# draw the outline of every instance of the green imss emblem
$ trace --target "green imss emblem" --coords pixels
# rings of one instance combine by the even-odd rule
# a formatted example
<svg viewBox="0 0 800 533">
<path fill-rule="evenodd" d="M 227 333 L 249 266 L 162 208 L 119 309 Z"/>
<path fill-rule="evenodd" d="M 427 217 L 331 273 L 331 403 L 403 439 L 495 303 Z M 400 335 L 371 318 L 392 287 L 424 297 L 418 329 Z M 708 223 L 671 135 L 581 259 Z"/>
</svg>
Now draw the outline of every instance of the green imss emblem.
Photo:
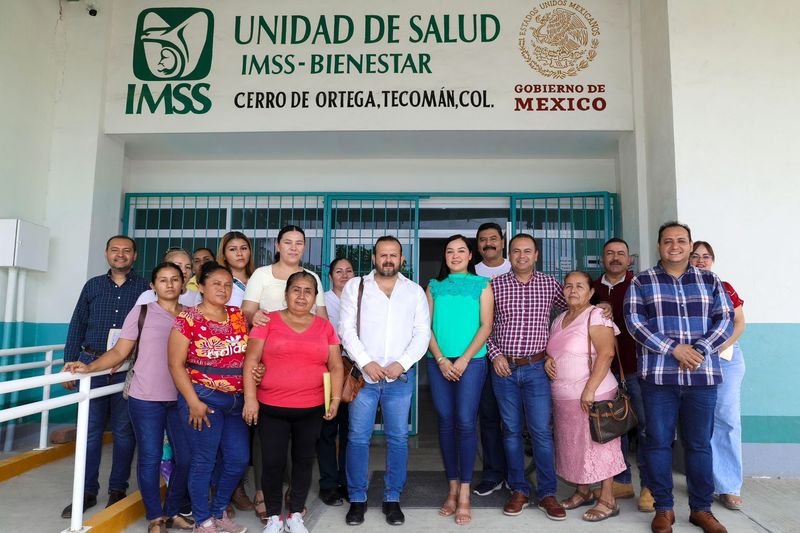
<svg viewBox="0 0 800 533">
<path fill-rule="evenodd" d="M 138 16 L 133 53 L 133 70 L 136 77 L 143 81 L 197 80 L 205 78 L 209 73 L 211 68 L 214 20 L 213 15 L 209 9 L 183 7 L 185 8 L 152 8 L 143 10 Z"/>
</svg>

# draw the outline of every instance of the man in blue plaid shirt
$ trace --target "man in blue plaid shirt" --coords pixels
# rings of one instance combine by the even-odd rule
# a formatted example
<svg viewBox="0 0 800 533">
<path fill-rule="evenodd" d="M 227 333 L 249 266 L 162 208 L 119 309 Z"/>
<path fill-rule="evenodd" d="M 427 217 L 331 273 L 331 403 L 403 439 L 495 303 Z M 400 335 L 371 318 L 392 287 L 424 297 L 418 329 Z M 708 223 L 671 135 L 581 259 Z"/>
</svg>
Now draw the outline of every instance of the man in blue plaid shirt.
<svg viewBox="0 0 800 533">
<path fill-rule="evenodd" d="M 127 315 L 140 295 L 149 288 L 149 283 L 131 269 L 137 257 L 135 243 L 130 237 L 118 235 L 107 240 L 105 254 L 109 269 L 106 273 L 92 278 L 86 282 L 81 292 L 70 322 L 64 352 L 65 362 L 80 360 L 88 364 L 108 350 L 116 337 L 112 332 L 119 332 Z M 109 506 L 125 497 L 135 448 L 135 438 L 128 413 L 127 402 L 120 392 L 91 400 L 89 410 L 84 497 L 84 510 L 96 505 L 99 488 L 99 471 L 105 427 L 109 420 L 113 437 L 112 467 L 109 482 Z M 92 388 L 124 382 L 126 373 L 92 377 Z M 71 518 L 72 508 L 71 503 L 62 512 L 62 518 Z M 74 382 L 64 384 L 67 389 L 74 388 Z"/>
<path fill-rule="evenodd" d="M 689 496 L 690 522 L 708 533 L 723 533 L 727 531 L 710 512 L 714 488 L 712 471 L 711 438 L 713 431 L 717 384 L 722 381 L 718 350 L 733 332 L 733 306 L 719 278 L 709 271 L 689 266 L 692 243 L 690 228 L 677 222 L 667 222 L 659 228 L 658 247 L 661 260 L 657 265 L 635 276 L 626 295 L 624 309 L 627 328 L 637 343 L 638 369 L 647 423 L 645 443 L 645 460 L 648 471 L 648 483 L 654 497 L 656 514 L 650 528 L 655 533 L 670 533 L 674 522 L 672 483 L 672 445 L 678 420 L 686 455 L 686 473 Z"/>
</svg>

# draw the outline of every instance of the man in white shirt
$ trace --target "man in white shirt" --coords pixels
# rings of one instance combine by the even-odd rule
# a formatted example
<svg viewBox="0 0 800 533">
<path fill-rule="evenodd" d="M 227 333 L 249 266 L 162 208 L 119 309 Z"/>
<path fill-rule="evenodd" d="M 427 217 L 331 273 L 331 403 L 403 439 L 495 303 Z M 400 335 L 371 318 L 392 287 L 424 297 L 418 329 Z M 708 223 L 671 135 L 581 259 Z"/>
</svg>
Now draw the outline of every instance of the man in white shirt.
<svg viewBox="0 0 800 533">
<path fill-rule="evenodd" d="M 482 258 L 481 262 L 475 265 L 477 274 L 492 279 L 511 270 L 511 265 L 509 261 L 503 257 L 504 241 L 502 230 L 499 224 L 492 222 L 488 222 L 479 226 L 476 237 L 477 244 L 477 248 Z"/>
<path fill-rule="evenodd" d="M 401 243 L 394 236 L 383 236 L 376 241 L 372 258 L 375 268 L 369 275 L 349 281 L 342 292 L 339 331 L 344 348 L 363 373 L 366 383 L 349 407 L 350 416 L 346 468 L 349 498 L 351 505 L 346 517 L 347 525 L 358 525 L 363 523 L 367 505 L 369 447 L 378 404 L 381 408 L 387 447 L 386 472 L 384 479 L 383 512 L 389 525 L 404 524 L 404 516 L 399 504 L 400 496 L 405 483 L 408 457 L 408 419 L 415 379 L 414 364 L 426 353 L 430 339 L 430 314 L 424 290 L 399 272 L 404 260 Z"/>
<path fill-rule="evenodd" d="M 501 420 L 496 398 L 494 394 L 491 379 L 486 379 L 482 390 L 479 408 L 479 419 L 483 469 L 480 481 L 472 491 L 479 496 L 485 496 L 503 488 L 507 475 L 507 467 L 503 441 Z M 503 257 L 504 238 L 501 226 L 493 221 L 480 225 L 476 234 L 477 248 L 483 261 L 475 265 L 476 273 L 492 279 L 511 270 L 511 263 Z"/>
</svg>

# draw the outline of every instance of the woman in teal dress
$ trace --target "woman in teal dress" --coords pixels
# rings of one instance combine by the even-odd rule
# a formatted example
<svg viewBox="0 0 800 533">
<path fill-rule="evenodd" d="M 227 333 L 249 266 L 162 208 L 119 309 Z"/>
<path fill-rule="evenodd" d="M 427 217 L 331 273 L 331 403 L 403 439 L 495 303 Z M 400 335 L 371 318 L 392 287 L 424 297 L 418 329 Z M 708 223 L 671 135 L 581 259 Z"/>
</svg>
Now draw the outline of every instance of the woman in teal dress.
<svg viewBox="0 0 800 533">
<path fill-rule="evenodd" d="M 485 343 L 492 330 L 494 306 L 494 298 L 488 278 L 477 276 L 472 261 L 472 251 L 470 241 L 462 235 L 453 235 L 446 241 L 439 277 L 430 281 L 427 294 L 432 320 L 432 332 L 427 362 L 430 385 L 439 424 L 439 441 L 449 486 L 448 497 L 438 513 L 442 516 L 455 515 L 455 522 L 461 526 L 471 521 L 470 503 L 470 487 L 477 449 L 477 414 L 481 392 L 487 372 Z"/>
</svg>

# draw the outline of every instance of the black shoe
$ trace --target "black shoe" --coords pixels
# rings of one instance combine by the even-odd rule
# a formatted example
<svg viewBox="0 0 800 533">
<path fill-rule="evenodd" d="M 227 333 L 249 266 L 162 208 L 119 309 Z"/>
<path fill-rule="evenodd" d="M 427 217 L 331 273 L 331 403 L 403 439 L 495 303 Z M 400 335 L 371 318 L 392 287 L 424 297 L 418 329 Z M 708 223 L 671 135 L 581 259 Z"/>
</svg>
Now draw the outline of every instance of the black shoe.
<svg viewBox="0 0 800 533">
<path fill-rule="evenodd" d="M 113 490 L 109 490 L 109 499 L 106 507 L 109 507 L 114 504 L 118 502 L 126 497 L 126 493 L 123 491 Z"/>
<path fill-rule="evenodd" d="M 346 523 L 349 525 L 359 525 L 363 524 L 364 520 L 364 515 L 367 509 L 367 502 L 352 502 L 348 511 L 346 515 Z"/>
<path fill-rule="evenodd" d="M 391 525 L 400 525 L 404 524 L 405 517 L 400 507 L 399 502 L 383 502 L 382 507 L 383 512 L 386 516 L 386 522 Z"/>
<path fill-rule="evenodd" d="M 325 505 L 330 506 L 341 506 L 344 502 L 340 494 L 338 489 L 320 489 L 319 496 L 321 500 Z"/>
<path fill-rule="evenodd" d="M 83 504 L 83 509 L 84 511 L 96 505 L 97 501 L 96 495 L 84 493 Z M 70 504 L 64 508 L 61 514 L 61 518 L 70 519 L 72 515 L 72 504 Z"/>
<path fill-rule="evenodd" d="M 336 490 L 340 497 L 347 502 L 350 503 L 348 490 L 346 486 L 338 486 Z"/>
</svg>

